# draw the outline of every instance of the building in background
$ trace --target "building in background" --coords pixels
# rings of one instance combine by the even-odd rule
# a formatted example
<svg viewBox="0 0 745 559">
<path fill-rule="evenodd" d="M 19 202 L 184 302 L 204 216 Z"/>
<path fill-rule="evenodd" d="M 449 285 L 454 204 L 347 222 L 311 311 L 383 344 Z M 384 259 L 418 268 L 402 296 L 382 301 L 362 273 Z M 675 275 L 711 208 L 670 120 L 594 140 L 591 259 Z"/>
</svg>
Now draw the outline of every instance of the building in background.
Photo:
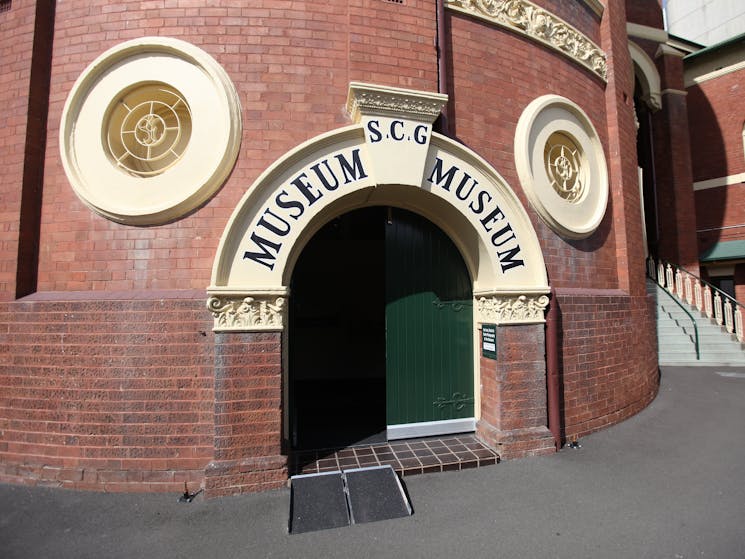
<svg viewBox="0 0 745 559">
<path fill-rule="evenodd" d="M 666 29 L 671 34 L 694 42 L 704 46 L 710 46 L 727 40 L 735 36 L 745 33 L 745 4 L 736 0 L 665 0 Z"/>
</svg>

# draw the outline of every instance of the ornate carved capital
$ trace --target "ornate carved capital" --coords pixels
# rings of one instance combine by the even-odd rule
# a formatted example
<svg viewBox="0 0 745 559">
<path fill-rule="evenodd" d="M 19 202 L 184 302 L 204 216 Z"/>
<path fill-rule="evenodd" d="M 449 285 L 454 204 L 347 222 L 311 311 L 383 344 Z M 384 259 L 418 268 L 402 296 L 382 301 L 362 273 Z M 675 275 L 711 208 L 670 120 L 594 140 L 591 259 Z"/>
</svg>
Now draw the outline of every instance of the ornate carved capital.
<svg viewBox="0 0 745 559">
<path fill-rule="evenodd" d="M 224 294 L 212 295 L 207 301 L 207 307 L 214 317 L 214 331 L 282 331 L 284 327 L 285 306 L 286 300 L 283 294 L 279 295 L 275 292 L 267 293 L 260 293 Z"/>
<path fill-rule="evenodd" d="M 560 52 L 593 72 L 604 80 L 607 80 L 607 69 L 606 54 L 585 35 L 558 17 L 527 0 L 447 0 L 447 7 L 468 14 L 501 26 L 543 43 Z"/>
<path fill-rule="evenodd" d="M 447 95 L 427 92 L 352 82 L 349 86 L 347 105 L 347 111 L 354 122 L 359 122 L 363 115 L 380 115 L 398 117 L 402 116 L 424 122 L 433 122 L 439 115 L 442 108 L 447 101 Z"/>
<path fill-rule="evenodd" d="M 479 322 L 493 322 L 497 324 L 525 324 L 545 322 L 544 312 L 549 302 L 549 298 L 544 294 L 509 294 L 504 295 L 496 294 L 492 295 L 476 297 L 476 305 Z"/>
</svg>

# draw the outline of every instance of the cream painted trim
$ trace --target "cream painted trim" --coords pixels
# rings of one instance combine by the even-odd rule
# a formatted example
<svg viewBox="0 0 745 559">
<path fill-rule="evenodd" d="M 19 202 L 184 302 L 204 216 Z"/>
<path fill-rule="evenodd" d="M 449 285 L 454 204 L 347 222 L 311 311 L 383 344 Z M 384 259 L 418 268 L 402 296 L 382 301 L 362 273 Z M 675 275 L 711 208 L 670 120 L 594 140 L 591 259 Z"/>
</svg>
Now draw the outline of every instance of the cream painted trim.
<svg viewBox="0 0 745 559">
<path fill-rule="evenodd" d="M 688 92 L 684 90 L 675 89 L 671 88 L 667 88 L 667 89 L 662 90 L 661 94 L 663 95 L 667 95 L 669 94 L 674 95 L 687 96 Z"/>
<path fill-rule="evenodd" d="M 303 222 L 293 226 L 292 236 L 283 239 L 283 256 L 272 260 L 273 268 L 243 270 L 243 256 L 253 225 L 262 211 L 286 182 L 314 162 L 346 149 L 361 149 L 361 161 L 366 161 L 363 128 L 356 124 L 311 139 L 279 159 L 255 181 L 238 204 L 223 233 L 214 263 L 209 293 L 243 289 L 249 292 L 271 286 L 281 289 L 288 284 L 295 261 L 305 244 L 320 227 L 331 218 L 356 208 L 377 204 L 395 205 L 417 212 L 431 220 L 450 236 L 463 255 L 474 283 L 474 290 L 548 290 L 547 278 L 539 242 L 528 217 L 514 192 L 487 162 L 464 146 L 446 137 L 432 133 L 429 159 L 439 156 L 447 159 L 442 170 L 447 170 L 451 160 L 467 167 L 469 174 L 489 190 L 491 196 L 499 196 L 500 207 L 513 220 L 512 225 L 525 237 L 520 246 L 528 267 L 505 276 L 495 267 L 489 233 L 476 231 L 463 210 L 468 211 L 468 201 L 457 207 L 445 201 L 444 196 L 453 197 L 451 191 L 432 194 L 433 187 L 422 178 L 422 186 L 376 185 L 372 176 L 359 180 L 327 207 L 321 207 L 320 202 L 313 206 L 314 216 L 303 216 Z M 509 283 L 509 276 L 515 276 L 513 283 Z M 491 208 L 498 200 L 494 199 L 490 203 Z"/>
<path fill-rule="evenodd" d="M 445 420 L 425 422 L 390 425 L 387 426 L 387 439 L 392 440 L 439 435 L 469 432 L 475 431 L 475 418 L 463 418 L 461 419 Z"/>
<path fill-rule="evenodd" d="M 674 38 L 669 37 L 667 43 L 671 47 L 684 52 L 687 54 L 691 54 L 698 51 L 704 47 L 692 47 L 692 46 Z"/>
<path fill-rule="evenodd" d="M 668 41 L 669 37 L 668 33 L 665 30 L 635 23 L 627 23 L 627 32 L 629 36 L 646 40 L 654 41 L 661 43 Z"/>
<path fill-rule="evenodd" d="M 238 94 L 224 69 L 204 50 L 181 40 L 163 37 L 144 37 L 119 44 L 103 53 L 87 67 L 72 87 L 64 107 L 60 128 L 60 154 L 65 172 L 72 187 L 80 199 L 93 210 L 111 220 L 132 225 L 150 225 L 164 223 L 181 217 L 206 201 L 220 188 L 231 172 L 239 151 L 242 137 L 241 110 Z M 150 177 L 135 176 L 117 167 L 102 138 L 111 111 L 121 97 L 133 89 L 145 85 L 162 83 L 178 91 L 191 111 L 191 133 L 180 159 L 161 173 Z"/>
<path fill-rule="evenodd" d="M 644 101 L 654 110 L 658 110 L 662 107 L 661 90 L 661 78 L 654 62 L 640 46 L 629 40 L 629 49 L 631 57 L 633 61 L 639 69 L 642 75 L 640 76 L 644 93 Z"/>
<path fill-rule="evenodd" d="M 207 303 L 207 309 L 214 315 L 214 332 L 231 331 L 282 331 L 286 322 L 287 308 L 285 304 L 289 289 L 285 288 L 270 289 L 260 290 L 251 289 L 241 290 L 212 290 Z"/>
<path fill-rule="evenodd" d="M 359 123 L 364 115 L 396 117 L 403 115 L 407 117 L 431 123 L 440 115 L 442 108 L 448 101 L 448 95 L 356 82 L 350 82 L 347 101 L 347 111 L 353 122 Z"/>
<path fill-rule="evenodd" d="M 595 12 L 595 14 L 601 17 L 603 15 L 605 8 L 604 4 L 599 0 L 583 0 L 586 5 Z"/>
<path fill-rule="evenodd" d="M 745 61 L 744 61 L 707 73 L 699 76 L 691 77 L 686 77 L 685 83 L 685 87 L 689 87 L 732 73 L 745 69 Z"/>
<path fill-rule="evenodd" d="M 528 0 L 491 0 L 487 2 L 480 0 L 447 0 L 447 8 L 508 29 L 541 43 L 553 49 L 592 72 L 603 80 L 607 81 L 607 57 L 605 52 L 585 35 L 565 21 Z"/>
<path fill-rule="evenodd" d="M 740 184 L 745 182 L 745 173 L 741 173 L 739 174 L 699 181 L 693 183 L 693 187 L 694 191 L 702 190 L 724 186 Z"/>
<path fill-rule="evenodd" d="M 577 104 L 566 98 L 556 95 L 544 95 L 531 102 L 524 110 L 518 122 L 514 140 L 514 156 L 519 178 L 528 199 L 542 219 L 557 233 L 568 238 L 579 239 L 591 236 L 599 226 L 605 214 L 609 195 L 608 172 L 602 143 L 589 117 Z M 571 201 L 559 195 L 552 184 L 545 162 L 545 150 L 555 133 L 571 137 L 577 145 L 579 152 L 576 156 L 579 161 L 574 179 L 583 189 L 579 197 Z"/>
<path fill-rule="evenodd" d="M 662 56 L 672 56 L 680 58 L 684 58 L 688 53 L 677 49 L 665 43 L 659 45 L 654 58 L 658 58 Z"/>
<path fill-rule="evenodd" d="M 549 303 L 549 298 L 544 292 L 532 293 L 518 292 L 514 294 L 503 293 L 474 293 L 474 320 L 480 323 L 493 323 L 498 325 L 509 324 L 532 324 L 545 322 L 545 311 Z"/>
</svg>

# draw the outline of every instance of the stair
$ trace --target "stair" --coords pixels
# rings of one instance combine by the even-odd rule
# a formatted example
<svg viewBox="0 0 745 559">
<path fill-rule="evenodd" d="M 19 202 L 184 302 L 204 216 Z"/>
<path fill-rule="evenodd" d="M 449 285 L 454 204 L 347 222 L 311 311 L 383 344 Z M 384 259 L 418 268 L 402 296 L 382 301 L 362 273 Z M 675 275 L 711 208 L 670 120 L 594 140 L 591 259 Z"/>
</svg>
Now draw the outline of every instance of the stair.
<svg viewBox="0 0 745 559">
<path fill-rule="evenodd" d="M 657 314 L 657 328 L 660 365 L 709 366 L 745 366 L 745 348 L 721 326 L 717 325 L 713 320 L 702 315 L 700 311 L 679 300 L 675 299 L 654 281 L 647 279 L 647 293 L 655 297 Z M 696 358 L 694 329 L 691 319 L 680 306 L 681 304 L 695 320 L 699 339 L 700 359 Z"/>
</svg>

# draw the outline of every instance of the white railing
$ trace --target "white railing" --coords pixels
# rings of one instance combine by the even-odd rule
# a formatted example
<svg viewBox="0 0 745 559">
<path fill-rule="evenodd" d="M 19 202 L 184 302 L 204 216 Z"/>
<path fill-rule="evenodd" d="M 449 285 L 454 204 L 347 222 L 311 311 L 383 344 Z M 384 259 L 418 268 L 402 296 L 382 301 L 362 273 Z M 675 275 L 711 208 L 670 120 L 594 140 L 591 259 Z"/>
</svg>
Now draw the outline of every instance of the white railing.
<svg viewBox="0 0 745 559">
<path fill-rule="evenodd" d="M 727 333 L 733 334 L 740 343 L 744 343 L 745 337 L 743 331 L 743 314 L 745 307 L 740 303 L 725 293 L 682 268 L 663 261 L 655 262 L 654 258 L 649 256 L 647 266 L 648 275 L 671 294 L 681 301 L 685 302 L 697 310 L 704 316 L 715 321 L 718 325 L 723 326 Z"/>
</svg>

